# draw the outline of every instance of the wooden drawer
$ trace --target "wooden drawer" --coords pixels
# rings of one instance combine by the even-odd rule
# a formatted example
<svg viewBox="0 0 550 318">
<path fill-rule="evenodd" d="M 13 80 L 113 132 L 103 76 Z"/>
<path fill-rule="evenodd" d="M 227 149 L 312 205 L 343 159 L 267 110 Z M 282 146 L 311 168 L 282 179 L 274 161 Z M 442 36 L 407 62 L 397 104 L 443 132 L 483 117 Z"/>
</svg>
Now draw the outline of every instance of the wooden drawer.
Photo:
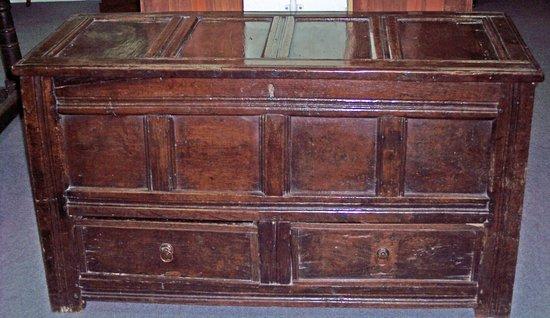
<svg viewBox="0 0 550 318">
<path fill-rule="evenodd" d="M 291 229 L 293 262 L 293 281 L 330 280 L 398 279 L 439 280 L 452 280 L 471 281 L 475 280 L 476 265 L 480 259 L 478 253 L 481 247 L 482 227 L 463 225 L 409 225 L 307 224 L 294 224 Z"/>
<path fill-rule="evenodd" d="M 127 221 L 83 221 L 77 226 L 83 253 L 82 271 L 89 273 L 107 273 L 194 278 L 257 281 L 259 276 L 257 227 L 250 223 L 235 225 L 219 224 L 140 222 Z"/>
</svg>

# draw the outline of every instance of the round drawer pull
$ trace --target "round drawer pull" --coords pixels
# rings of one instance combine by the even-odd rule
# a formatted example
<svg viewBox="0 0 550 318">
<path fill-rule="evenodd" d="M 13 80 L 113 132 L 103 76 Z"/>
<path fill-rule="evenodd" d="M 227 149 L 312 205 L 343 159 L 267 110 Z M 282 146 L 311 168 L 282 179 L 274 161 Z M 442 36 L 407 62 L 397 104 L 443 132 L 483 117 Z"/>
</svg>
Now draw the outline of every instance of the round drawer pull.
<svg viewBox="0 0 550 318">
<path fill-rule="evenodd" d="M 160 258 L 163 262 L 168 263 L 172 262 L 174 258 L 174 250 L 172 245 L 168 243 L 162 243 L 160 246 L 159 251 L 160 249 Z"/>
<path fill-rule="evenodd" d="M 389 254 L 390 254 L 389 250 L 386 248 L 379 248 L 377 252 L 377 258 L 383 260 L 385 260 L 389 258 Z"/>
</svg>

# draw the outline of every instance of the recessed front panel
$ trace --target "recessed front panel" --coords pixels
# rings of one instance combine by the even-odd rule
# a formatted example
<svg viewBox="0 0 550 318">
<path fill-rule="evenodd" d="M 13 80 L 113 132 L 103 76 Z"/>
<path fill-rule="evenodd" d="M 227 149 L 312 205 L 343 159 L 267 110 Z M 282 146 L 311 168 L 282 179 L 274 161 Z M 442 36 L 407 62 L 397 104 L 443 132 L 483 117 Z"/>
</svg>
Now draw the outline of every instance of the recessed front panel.
<svg viewBox="0 0 550 318">
<path fill-rule="evenodd" d="M 79 229 L 83 244 L 86 272 L 124 274 L 194 278 L 258 280 L 257 231 L 255 227 L 249 224 L 242 225 L 166 223 L 110 222 L 103 227 L 101 221 L 94 225 L 83 225 Z"/>
<path fill-rule="evenodd" d="M 168 18 L 138 20 L 120 22 L 104 20 L 95 20 L 85 29 L 66 47 L 60 52 L 59 57 L 70 58 L 78 58 L 82 59 L 93 58 L 111 59 L 116 58 L 137 58 L 145 56 L 148 50 L 152 47 L 162 31 L 168 23 Z"/>
<path fill-rule="evenodd" d="M 217 20 L 203 20 L 198 23 L 187 42 L 183 46 L 178 56 L 185 58 L 261 58 L 266 43 L 270 25 L 270 20 L 250 21 L 244 20 L 225 21 Z"/>
<path fill-rule="evenodd" d="M 290 192 L 311 192 L 342 193 L 349 192 L 354 193 L 373 194 L 375 190 L 376 138 L 377 120 L 370 118 L 328 118 L 296 117 L 291 119 L 290 148 Z"/>
<path fill-rule="evenodd" d="M 471 280 L 476 259 L 474 253 L 482 233 L 478 228 L 471 226 L 434 225 L 430 226 L 406 225 L 377 225 L 295 224 L 292 229 L 293 275 L 296 281 L 321 279 L 348 280 L 384 278 L 390 279 L 426 279 Z"/>
<path fill-rule="evenodd" d="M 407 127 L 405 177 L 405 194 L 426 193 L 452 193 L 486 195 L 488 185 L 490 162 L 491 141 L 493 122 L 489 120 L 407 119 Z"/>
<path fill-rule="evenodd" d="M 304 19 L 298 19 L 294 27 L 291 45 L 290 44 L 289 58 L 294 59 L 326 59 L 333 60 L 356 59 L 370 59 L 372 56 L 372 42 L 370 22 L 366 19 L 351 21 L 340 20 L 332 21 L 319 21 Z"/>
<path fill-rule="evenodd" d="M 147 187 L 147 167 L 144 125 L 143 116 L 90 116 L 71 115 L 62 117 L 66 162 L 71 186 L 100 187 L 143 188 Z"/>
<path fill-rule="evenodd" d="M 481 20 L 471 20 L 435 19 L 431 20 L 417 19 L 406 19 L 398 20 L 398 40 L 401 46 L 402 59 L 427 60 L 498 60 L 497 55 Z"/>
<path fill-rule="evenodd" d="M 258 116 L 177 116 L 174 120 L 175 142 L 175 161 L 177 185 L 179 189 L 207 191 L 260 191 L 260 120 Z"/>
</svg>

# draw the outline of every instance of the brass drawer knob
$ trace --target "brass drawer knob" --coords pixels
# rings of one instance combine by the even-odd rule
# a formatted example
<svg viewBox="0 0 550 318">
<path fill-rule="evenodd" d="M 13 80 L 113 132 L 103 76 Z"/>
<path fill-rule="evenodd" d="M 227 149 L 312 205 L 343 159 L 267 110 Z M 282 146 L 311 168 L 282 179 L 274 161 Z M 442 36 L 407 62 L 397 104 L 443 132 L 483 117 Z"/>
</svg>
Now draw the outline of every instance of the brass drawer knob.
<svg viewBox="0 0 550 318">
<path fill-rule="evenodd" d="M 172 262 L 174 258 L 174 250 L 172 245 L 168 243 L 162 243 L 160 246 L 159 251 L 160 249 L 160 258 L 163 262 L 168 263 Z"/>
<path fill-rule="evenodd" d="M 389 250 L 386 248 L 379 248 L 377 252 L 377 258 L 383 260 L 385 260 L 389 258 L 389 254 L 390 254 Z"/>
</svg>

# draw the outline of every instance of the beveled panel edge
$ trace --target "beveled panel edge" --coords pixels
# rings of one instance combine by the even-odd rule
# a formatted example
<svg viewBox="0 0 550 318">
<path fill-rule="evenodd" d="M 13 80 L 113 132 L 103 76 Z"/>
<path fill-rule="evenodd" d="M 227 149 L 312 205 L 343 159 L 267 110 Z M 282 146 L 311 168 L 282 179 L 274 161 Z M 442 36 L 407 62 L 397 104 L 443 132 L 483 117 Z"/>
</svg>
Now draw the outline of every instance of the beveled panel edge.
<svg viewBox="0 0 550 318">
<path fill-rule="evenodd" d="M 472 193 L 468 192 L 436 192 L 426 191 L 428 192 L 411 191 L 407 190 L 407 177 L 406 172 L 408 156 L 407 154 L 408 150 L 408 119 L 417 119 L 421 120 L 427 118 L 414 118 L 410 116 L 404 119 L 403 128 L 403 133 L 402 148 L 403 154 L 402 159 L 401 186 L 400 190 L 403 197 L 443 197 L 447 196 L 462 197 L 484 197 L 491 203 L 493 199 L 492 192 L 494 185 L 495 171 L 493 166 L 497 163 L 498 153 L 497 155 L 495 145 L 498 144 L 496 126 L 498 121 L 503 119 L 499 117 L 491 118 L 453 118 L 449 117 L 443 118 L 437 118 L 441 120 L 478 120 L 491 121 L 491 129 L 486 157 L 487 163 L 487 177 L 485 191 Z M 503 102 L 499 102 L 499 114 L 504 111 L 500 108 Z M 505 99 L 506 93 L 505 91 L 502 98 Z"/>
<path fill-rule="evenodd" d="M 386 61 L 378 60 L 315 60 L 249 59 L 244 65 L 242 60 L 188 60 L 162 59 L 150 60 L 112 59 L 103 61 L 99 64 L 89 60 L 73 59 L 74 66 L 55 58 L 35 58 L 25 60 L 24 64 L 18 64 L 13 67 L 14 73 L 19 76 L 35 75 L 46 76 L 85 76 L 108 77 L 135 77 L 144 74 L 148 76 L 187 77 L 246 78 L 329 79 L 349 79 L 403 81 L 462 82 L 542 82 L 544 78 L 542 70 L 538 65 L 535 68 L 531 62 L 495 61 L 499 63 L 478 62 L 399 60 Z M 223 72 L 219 70 L 223 66 Z"/>
<path fill-rule="evenodd" d="M 400 224 L 404 223 L 411 224 L 427 224 L 438 223 L 461 224 L 465 223 L 480 224 L 490 222 L 492 218 L 489 212 L 473 209 L 463 209 L 429 208 L 398 209 L 394 208 L 375 208 L 362 210 L 351 208 L 332 209 L 320 207 L 311 209 L 300 207 L 291 208 L 287 207 L 283 209 L 266 206 L 262 208 L 216 206 L 208 207 L 168 207 L 133 205 L 112 205 L 108 203 L 94 204 L 80 204 L 71 202 L 67 206 L 68 213 L 71 217 L 84 218 L 126 219 L 153 220 L 158 220 L 218 222 L 269 221 L 277 220 L 291 222 L 318 222 L 341 223 L 354 222 L 367 223 Z"/>
<path fill-rule="evenodd" d="M 489 201 L 487 194 L 440 193 L 425 193 L 400 197 L 377 197 L 361 190 L 362 196 L 355 192 L 337 192 L 335 196 L 320 195 L 315 192 L 309 191 L 305 193 L 295 191 L 293 196 L 266 196 L 262 191 L 202 191 L 178 190 L 167 192 L 136 188 L 93 187 L 79 186 L 70 186 L 65 192 L 65 197 L 96 200 L 105 199 L 106 202 L 119 199 L 131 202 L 152 202 L 156 200 L 167 204 L 174 203 L 188 203 L 194 200 L 196 204 L 221 202 L 226 204 L 236 199 L 238 204 L 254 203 L 271 204 L 285 204 L 304 200 L 308 203 L 341 203 L 354 204 L 395 203 L 424 202 L 447 203 L 470 203 L 483 204 Z M 319 193 L 334 194 L 333 190 Z"/>
<path fill-rule="evenodd" d="M 263 52 L 262 58 L 273 59 L 287 59 L 289 54 L 294 31 L 295 24 L 295 20 L 293 16 L 274 16 L 271 25 Z"/>
<path fill-rule="evenodd" d="M 75 219 L 74 224 L 78 227 L 90 227 L 109 228 L 132 229 L 147 229 L 167 231 L 215 232 L 226 233 L 240 233 L 257 235 L 257 226 L 251 222 L 218 224 L 210 223 L 198 223 L 194 222 L 190 223 L 172 222 L 147 222 L 123 220 L 124 221 L 116 220 L 81 219 Z"/>
<path fill-rule="evenodd" d="M 500 60 L 512 60 L 503 42 L 502 41 L 497 29 L 496 29 L 492 20 L 488 18 L 482 18 L 481 21 L 484 30 L 499 61 Z"/>
<path fill-rule="evenodd" d="M 287 178 L 286 183 L 286 198 L 303 197 L 303 198 L 312 197 L 327 197 L 327 198 L 340 196 L 345 197 L 377 197 L 378 159 L 378 142 L 377 138 L 379 127 L 377 118 L 368 116 L 364 117 L 356 116 L 334 116 L 334 114 L 324 117 L 318 115 L 312 116 L 306 113 L 305 116 L 296 115 L 288 116 L 287 129 L 286 155 L 285 169 Z M 293 124 L 293 120 L 305 120 L 317 120 L 323 119 L 344 121 L 348 120 L 371 121 L 373 126 L 372 130 L 373 146 L 374 153 L 372 154 L 373 166 L 372 181 L 373 185 L 371 189 L 357 190 L 323 190 L 301 189 L 293 185 L 294 176 L 293 160 L 295 160 L 292 143 L 293 142 L 292 133 L 294 128 L 299 128 L 299 126 Z M 367 181 L 363 180 L 366 185 Z"/>
<path fill-rule="evenodd" d="M 66 193 L 67 201 L 66 205 L 67 213 L 72 216 L 122 218 L 196 220 L 237 221 L 278 220 L 314 222 L 383 222 L 432 223 L 436 222 L 451 223 L 478 223 L 491 222 L 492 216 L 489 207 L 488 199 L 474 198 L 348 198 L 291 197 L 284 200 L 268 197 L 229 196 L 217 194 L 191 195 L 142 191 L 135 194 L 124 194 L 122 190 L 110 193 L 74 189 Z"/>
<path fill-rule="evenodd" d="M 43 53 L 41 57 L 52 56 L 56 56 L 64 50 L 72 41 L 76 39 L 80 32 L 85 29 L 93 23 L 94 19 L 90 18 L 85 18 L 80 20 L 76 26 L 72 30 L 68 31 L 64 37 L 60 39 L 57 43 Z"/>
<path fill-rule="evenodd" d="M 178 170 L 178 149 L 177 145 L 178 131 L 177 124 L 181 125 L 180 121 L 185 122 L 186 119 L 191 119 L 195 115 L 185 116 L 174 116 L 168 115 L 163 117 L 169 117 L 171 133 L 170 137 L 174 142 L 170 145 L 165 146 L 170 149 L 171 155 L 171 165 L 173 168 L 170 175 L 173 180 L 173 187 L 169 193 L 200 193 L 205 194 L 212 193 L 220 195 L 237 196 L 251 196 L 256 197 L 265 196 L 264 188 L 264 173 L 266 168 L 264 159 L 266 150 L 263 139 L 264 131 L 263 116 L 259 114 L 238 114 L 233 113 L 225 116 L 216 116 L 212 114 L 200 114 L 195 117 L 202 118 L 220 119 L 219 117 L 239 118 L 246 117 L 253 118 L 255 124 L 254 130 L 256 130 L 258 139 L 257 143 L 251 142 L 250 144 L 258 154 L 254 161 L 257 163 L 257 169 L 251 169 L 257 177 L 257 187 L 246 189 L 195 189 L 187 187 L 184 183 L 185 177 L 178 174 L 182 171 L 186 171 L 188 167 L 180 167 Z M 250 137 L 253 139 L 254 135 L 245 135 L 245 137 Z M 181 181 L 178 185 L 178 183 L 181 177 Z"/>
<path fill-rule="evenodd" d="M 475 307 L 476 285 L 471 283 L 459 283 L 440 281 L 427 282 L 419 281 L 408 281 L 404 286 L 395 281 L 379 280 L 356 287 L 351 286 L 331 287 L 321 282 L 317 284 L 281 285 L 260 285 L 256 282 L 242 281 L 214 281 L 204 280 L 192 282 L 185 279 L 180 279 L 157 277 L 121 277 L 96 274 L 88 274 L 80 278 L 84 298 L 103 300 L 116 299 L 169 303 L 200 303 L 263 306 L 281 305 L 288 306 L 313 306 L 364 307 L 376 306 L 427 307 Z M 195 290 L 201 286 L 216 291 L 214 295 L 205 295 Z M 420 284 L 421 288 L 408 288 L 410 284 Z M 136 290 L 146 290 L 149 292 L 140 292 Z M 407 288 L 409 293 L 402 294 Z M 128 287 L 128 283 L 132 283 L 132 287 Z M 363 296 L 369 292 L 371 296 Z"/>
<path fill-rule="evenodd" d="M 292 223 L 291 228 L 296 229 L 328 231 L 337 231 L 341 232 L 341 230 L 356 231 L 388 231 L 405 232 L 409 231 L 416 232 L 463 232 L 468 233 L 476 237 L 480 235 L 483 231 L 483 227 L 467 224 L 430 224 L 427 228 L 421 224 L 356 224 L 348 223 L 340 224 L 310 223 Z"/>
<path fill-rule="evenodd" d="M 127 279 L 160 279 L 164 278 L 173 279 L 180 279 L 186 281 L 209 282 L 233 282 L 237 283 L 244 282 L 255 283 L 259 282 L 258 235 L 258 228 L 256 224 L 251 222 L 216 223 L 194 222 L 173 222 L 165 220 L 163 222 L 153 221 L 146 222 L 133 220 L 93 219 L 77 219 L 73 222 L 76 231 L 80 234 L 78 242 L 81 256 L 82 266 L 86 271 L 80 274 L 80 278 L 90 275 L 92 276 L 101 275 L 108 277 L 118 277 L 123 276 Z M 202 277 L 181 277 L 176 278 L 168 276 L 149 274 L 132 274 L 116 272 L 107 272 L 89 271 L 87 267 L 88 263 L 86 259 L 88 254 L 86 250 L 86 241 L 83 235 L 84 231 L 89 228 L 109 229 L 125 231 L 126 230 L 150 230 L 173 233 L 178 232 L 237 234 L 248 240 L 250 249 L 242 251 L 245 253 L 250 253 L 250 278 L 244 278 Z"/>
<path fill-rule="evenodd" d="M 180 24 L 180 23 L 187 18 L 181 17 L 174 17 L 170 19 L 170 20 L 164 28 L 150 46 L 146 53 L 145 53 L 144 57 L 153 57 L 158 55 L 158 53 L 162 52 L 163 48 L 165 48 L 167 43 L 174 33 L 176 29 Z"/>
<path fill-rule="evenodd" d="M 225 295 L 218 296 L 190 295 L 179 293 L 173 295 L 167 294 L 159 294 L 128 292 L 114 292 L 107 290 L 83 288 L 82 293 L 82 299 L 86 300 L 109 301 L 133 301 L 138 302 L 161 303 L 191 304 L 200 305 L 219 305 L 250 306 L 254 307 L 263 306 L 308 307 L 339 307 L 343 308 L 347 307 L 360 308 L 393 308 L 397 307 L 404 308 L 450 308 L 477 307 L 477 301 L 475 297 L 463 299 L 459 298 L 417 298 L 403 299 L 371 298 L 347 297 L 343 299 L 340 297 L 329 298 L 325 297 L 290 297 L 274 296 L 272 297 Z M 106 281 L 104 286 L 109 286 Z"/>
<path fill-rule="evenodd" d="M 189 39 L 192 33 L 193 33 L 199 22 L 199 19 L 196 17 L 189 17 L 189 18 L 181 22 L 177 27 L 175 31 L 172 35 L 168 40 L 164 49 L 159 55 L 163 57 L 178 57 L 185 44 Z"/>
<path fill-rule="evenodd" d="M 413 118 L 474 118 L 487 119 L 496 118 L 500 111 L 497 103 L 487 102 L 465 102 L 391 101 L 364 101 L 333 99 L 255 99 L 251 98 L 243 99 L 239 98 L 169 99 L 163 99 L 116 101 L 104 99 L 72 98 L 58 97 L 58 112 L 62 115 L 74 115 L 78 114 L 97 115 L 150 115 L 154 114 L 177 115 L 191 115 L 207 113 L 213 115 L 233 114 L 237 111 L 241 115 L 295 115 L 307 116 L 314 108 L 318 116 L 342 117 L 353 112 L 353 116 L 376 117 L 385 115 L 392 116 L 401 116 Z M 423 107 L 414 108 L 423 105 Z"/>
</svg>

